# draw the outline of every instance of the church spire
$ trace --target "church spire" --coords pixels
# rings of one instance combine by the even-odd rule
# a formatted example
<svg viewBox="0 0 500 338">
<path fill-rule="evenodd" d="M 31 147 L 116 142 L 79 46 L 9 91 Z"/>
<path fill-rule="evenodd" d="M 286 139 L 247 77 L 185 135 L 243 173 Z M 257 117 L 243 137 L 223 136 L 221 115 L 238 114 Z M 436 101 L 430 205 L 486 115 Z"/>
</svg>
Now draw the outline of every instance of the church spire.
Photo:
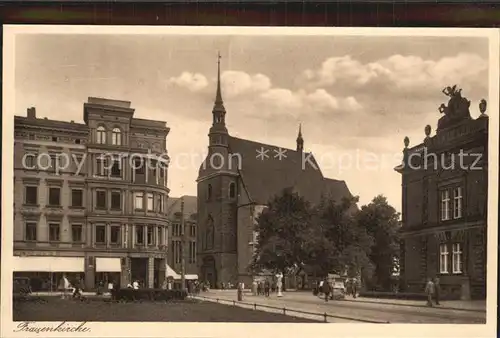
<svg viewBox="0 0 500 338">
<path fill-rule="evenodd" d="M 217 83 L 217 88 L 215 101 L 215 105 L 219 105 L 218 104 L 222 105 L 223 103 L 221 91 L 221 87 L 220 70 L 220 64 L 221 56 L 219 51 L 218 56 L 218 64 Z"/>
<path fill-rule="evenodd" d="M 303 139 L 301 129 L 301 124 L 299 124 L 299 128 L 297 140 L 296 139 L 297 145 L 297 151 L 303 151 L 304 140 Z"/>
</svg>

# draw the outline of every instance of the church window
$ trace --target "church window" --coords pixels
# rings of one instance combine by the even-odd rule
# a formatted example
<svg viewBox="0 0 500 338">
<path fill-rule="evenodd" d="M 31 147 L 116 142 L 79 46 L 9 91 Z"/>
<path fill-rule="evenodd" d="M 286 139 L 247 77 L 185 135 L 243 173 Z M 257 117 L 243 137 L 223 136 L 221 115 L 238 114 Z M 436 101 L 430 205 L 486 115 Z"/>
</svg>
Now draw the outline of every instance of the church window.
<svg viewBox="0 0 500 338">
<path fill-rule="evenodd" d="M 445 189 L 441 191 L 441 221 L 445 221 L 450 219 L 450 201 L 449 190 Z"/>
<path fill-rule="evenodd" d="M 206 233 L 206 238 L 205 243 L 206 249 L 213 249 L 214 245 L 214 223 L 212 218 L 210 216 L 207 222 Z"/>
<path fill-rule="evenodd" d="M 235 198 L 236 196 L 236 186 L 234 182 L 231 182 L 229 186 L 229 197 L 231 198 Z"/>
<path fill-rule="evenodd" d="M 212 196 L 212 186 L 213 185 L 209 184 L 207 190 L 207 200 L 211 200 Z"/>
</svg>

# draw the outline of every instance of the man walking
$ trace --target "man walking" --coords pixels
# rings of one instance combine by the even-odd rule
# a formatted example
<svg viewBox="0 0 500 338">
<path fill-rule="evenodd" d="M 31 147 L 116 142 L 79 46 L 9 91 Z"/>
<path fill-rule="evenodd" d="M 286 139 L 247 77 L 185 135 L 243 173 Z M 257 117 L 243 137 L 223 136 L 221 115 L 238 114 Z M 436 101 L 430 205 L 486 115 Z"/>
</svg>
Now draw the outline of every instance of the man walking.
<svg viewBox="0 0 500 338">
<path fill-rule="evenodd" d="M 427 306 L 431 307 L 433 306 L 432 299 L 435 293 L 435 286 L 431 278 L 428 278 L 428 281 L 426 285 L 425 292 L 427 296 Z"/>
<path fill-rule="evenodd" d="M 436 305 L 440 305 L 440 301 L 439 303 L 440 297 L 440 281 L 438 277 L 437 276 L 434 280 L 435 296 L 435 301 Z"/>
<path fill-rule="evenodd" d="M 270 293 L 270 284 L 269 280 L 266 280 L 264 286 L 264 290 L 266 298 L 267 297 L 269 297 Z"/>
<path fill-rule="evenodd" d="M 323 292 L 325 296 L 325 302 L 329 302 L 328 301 L 330 295 L 331 289 L 331 287 L 328 280 L 325 280 L 322 286 Z"/>
</svg>

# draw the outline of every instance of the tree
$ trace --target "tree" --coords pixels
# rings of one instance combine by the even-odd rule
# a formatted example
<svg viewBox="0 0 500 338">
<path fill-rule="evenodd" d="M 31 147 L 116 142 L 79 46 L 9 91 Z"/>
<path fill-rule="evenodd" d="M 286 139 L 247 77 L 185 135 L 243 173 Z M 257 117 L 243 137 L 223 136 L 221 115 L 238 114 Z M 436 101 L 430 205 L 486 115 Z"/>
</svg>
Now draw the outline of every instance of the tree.
<svg viewBox="0 0 500 338">
<path fill-rule="evenodd" d="M 258 217 L 255 231 L 258 233 L 258 238 L 255 253 L 251 267 L 255 271 L 267 269 L 277 272 L 284 272 L 297 266 L 300 266 L 305 257 L 305 233 L 310 224 L 311 218 L 311 209 L 309 203 L 297 194 L 292 192 L 290 189 L 285 189 L 282 194 L 273 198 L 268 205 L 268 208 Z"/>
<path fill-rule="evenodd" d="M 391 278 L 399 259 L 399 229 L 400 227 L 399 214 L 393 207 L 388 204 L 387 200 L 384 196 L 380 195 L 374 198 L 371 203 L 362 207 L 357 216 L 357 222 L 360 227 L 365 228 L 367 232 L 374 240 L 371 250 L 370 258 L 375 268 L 373 284 L 385 290 L 391 290 Z"/>
<path fill-rule="evenodd" d="M 340 203 L 330 200 L 325 199 L 314 209 L 313 226 L 308 229 L 306 237 L 309 239 L 307 243 L 307 257 L 306 264 L 313 268 L 316 274 L 320 276 L 324 276 L 332 272 L 336 272 L 340 274 L 346 273 L 351 277 L 357 277 L 362 274 L 366 274 L 370 275 L 372 269 L 369 258 L 370 250 L 373 242 L 364 228 L 360 227 L 356 221 L 357 210 L 355 206 L 358 200 L 357 196 L 350 198 L 344 198 Z"/>
</svg>

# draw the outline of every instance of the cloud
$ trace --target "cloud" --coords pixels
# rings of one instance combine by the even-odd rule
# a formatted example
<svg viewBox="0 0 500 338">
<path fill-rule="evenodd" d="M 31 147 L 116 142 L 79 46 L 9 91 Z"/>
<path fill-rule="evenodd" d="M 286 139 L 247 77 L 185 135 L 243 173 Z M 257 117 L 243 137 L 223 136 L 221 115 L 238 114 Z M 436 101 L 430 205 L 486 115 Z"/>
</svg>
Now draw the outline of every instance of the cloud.
<svg viewBox="0 0 500 338">
<path fill-rule="evenodd" d="M 224 94 L 229 97 L 233 97 L 242 94 L 260 92 L 268 90 L 271 88 L 271 81 L 266 75 L 260 74 L 251 75 L 245 72 L 239 71 L 226 71 L 222 73 L 221 78 L 222 87 Z"/>
<path fill-rule="evenodd" d="M 306 69 L 299 78 L 299 83 L 316 88 L 322 88 L 334 86 L 343 86 L 360 88 L 367 87 L 389 89 L 394 92 L 415 93 L 424 93 L 435 92 L 450 84 L 457 84 L 461 87 L 466 86 L 472 87 L 471 83 L 477 82 L 478 75 L 488 70 L 488 61 L 475 54 L 461 53 L 451 57 L 443 57 L 437 60 L 427 60 L 417 56 L 406 56 L 398 54 L 374 62 L 364 63 L 349 56 L 327 58 L 317 69 Z"/>
<path fill-rule="evenodd" d="M 171 77 L 168 81 L 169 84 L 173 84 L 187 89 L 194 92 L 202 90 L 208 86 L 208 82 L 207 78 L 203 75 L 198 73 L 183 72 L 180 76 L 176 77 Z"/>
</svg>

